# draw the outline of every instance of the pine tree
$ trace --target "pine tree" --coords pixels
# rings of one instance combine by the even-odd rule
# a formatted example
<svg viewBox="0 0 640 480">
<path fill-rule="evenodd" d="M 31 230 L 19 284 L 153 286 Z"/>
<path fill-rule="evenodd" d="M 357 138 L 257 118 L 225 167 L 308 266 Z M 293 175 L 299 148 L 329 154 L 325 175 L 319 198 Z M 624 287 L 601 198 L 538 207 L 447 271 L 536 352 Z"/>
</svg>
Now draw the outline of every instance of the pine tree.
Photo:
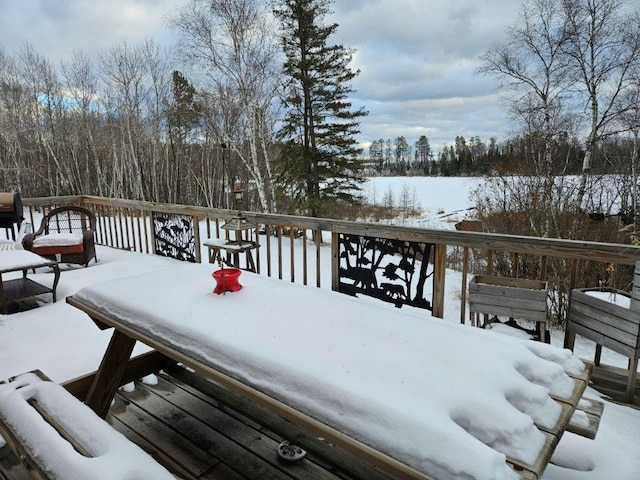
<svg viewBox="0 0 640 480">
<path fill-rule="evenodd" d="M 177 203 L 185 202 L 181 188 L 183 183 L 182 178 L 185 173 L 186 163 L 189 156 L 186 152 L 189 134 L 197 125 L 201 117 L 201 107 L 194 99 L 196 90 L 186 77 L 180 71 L 174 71 L 172 75 L 172 90 L 173 96 L 171 104 L 167 105 L 167 117 L 168 137 L 171 155 L 162 171 L 166 178 L 163 182 L 166 191 L 165 195 L 166 201 Z"/>
<path fill-rule="evenodd" d="M 362 109 L 352 110 L 348 97 L 353 91 L 350 82 L 359 72 L 348 68 L 354 51 L 341 45 L 329 45 L 329 37 L 337 30 L 337 24 L 324 25 L 323 20 L 329 12 L 330 0 L 278 0 L 274 13 L 281 23 L 282 31 L 282 45 L 285 56 L 284 73 L 286 78 L 283 101 L 286 111 L 280 136 L 284 146 L 281 164 L 281 183 L 286 186 L 286 193 L 292 197 L 297 208 L 307 214 L 317 216 L 328 213 L 343 202 L 353 203 L 361 181 L 361 163 L 357 156 L 361 151 L 354 137 L 359 131 L 358 118 L 368 113 Z"/>
</svg>

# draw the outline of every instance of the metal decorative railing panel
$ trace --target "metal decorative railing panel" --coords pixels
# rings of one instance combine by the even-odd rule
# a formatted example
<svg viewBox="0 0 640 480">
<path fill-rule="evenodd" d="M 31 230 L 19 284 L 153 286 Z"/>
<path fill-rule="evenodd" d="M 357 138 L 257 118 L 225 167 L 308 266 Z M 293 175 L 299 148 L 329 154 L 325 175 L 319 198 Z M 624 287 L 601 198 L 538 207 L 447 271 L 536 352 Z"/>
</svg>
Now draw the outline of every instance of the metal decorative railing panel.
<svg viewBox="0 0 640 480">
<path fill-rule="evenodd" d="M 339 250 L 338 291 L 353 295 L 361 294 L 374 297 L 393 304 L 399 308 L 403 305 L 407 305 L 432 310 L 431 302 L 426 299 L 425 292 L 427 285 L 427 279 L 433 275 L 433 267 L 428 263 L 434 244 L 423 243 L 345 234 L 339 234 Z"/>
<path fill-rule="evenodd" d="M 155 242 L 155 253 L 159 255 L 165 256 L 185 261 L 196 262 L 195 238 L 193 220 L 192 216 L 184 215 L 163 213 L 161 214 L 154 212 L 152 217 L 154 230 Z"/>
</svg>

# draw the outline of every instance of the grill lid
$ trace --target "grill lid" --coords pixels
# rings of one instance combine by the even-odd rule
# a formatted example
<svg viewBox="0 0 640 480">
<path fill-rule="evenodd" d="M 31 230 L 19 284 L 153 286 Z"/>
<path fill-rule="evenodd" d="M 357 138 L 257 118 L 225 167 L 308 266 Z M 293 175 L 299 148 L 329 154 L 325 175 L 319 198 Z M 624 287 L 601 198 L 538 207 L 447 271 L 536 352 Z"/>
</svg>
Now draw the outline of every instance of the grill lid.
<svg viewBox="0 0 640 480">
<path fill-rule="evenodd" d="M 12 192 L 0 192 L 0 212 L 15 212 L 15 199 L 16 193 Z"/>
</svg>

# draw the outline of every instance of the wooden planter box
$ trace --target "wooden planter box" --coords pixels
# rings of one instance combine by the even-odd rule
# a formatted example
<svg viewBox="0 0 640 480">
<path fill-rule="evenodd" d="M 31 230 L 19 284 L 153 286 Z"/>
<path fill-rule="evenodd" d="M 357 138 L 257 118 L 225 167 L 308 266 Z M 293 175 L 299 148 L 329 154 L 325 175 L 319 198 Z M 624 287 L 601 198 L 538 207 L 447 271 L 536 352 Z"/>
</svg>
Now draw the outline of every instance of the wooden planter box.
<svg viewBox="0 0 640 480">
<path fill-rule="evenodd" d="M 573 350 L 576 333 L 597 343 L 595 363 L 599 365 L 600 353 L 602 345 L 629 358 L 629 375 L 627 389 L 627 401 L 632 402 L 638 359 L 640 355 L 640 311 L 635 311 L 613 303 L 606 299 L 587 294 L 591 291 L 603 291 L 631 298 L 628 293 L 611 289 L 590 288 L 592 289 L 573 289 L 567 319 L 567 347 Z"/>
<path fill-rule="evenodd" d="M 548 283 L 543 281 L 503 277 L 476 275 L 472 279 L 469 285 L 469 308 L 471 313 L 486 314 L 533 321 L 546 325 L 548 315 L 547 296 Z"/>
</svg>

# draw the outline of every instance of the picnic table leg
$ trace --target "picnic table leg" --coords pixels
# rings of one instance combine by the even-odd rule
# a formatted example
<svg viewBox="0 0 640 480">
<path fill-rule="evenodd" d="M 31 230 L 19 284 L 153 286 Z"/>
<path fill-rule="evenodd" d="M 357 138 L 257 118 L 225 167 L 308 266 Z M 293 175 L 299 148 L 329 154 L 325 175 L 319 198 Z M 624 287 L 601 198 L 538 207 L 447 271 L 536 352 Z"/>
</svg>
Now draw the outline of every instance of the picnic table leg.
<svg viewBox="0 0 640 480">
<path fill-rule="evenodd" d="M 107 414 L 112 400 L 121 382 L 136 340 L 129 337 L 115 329 L 99 368 L 89 389 L 85 402 L 99 417 L 105 418 Z"/>
<path fill-rule="evenodd" d="M 574 350 L 575 340 L 576 335 L 575 332 L 571 331 L 568 325 L 565 330 L 564 344 L 564 348 L 566 348 L 572 351 Z"/>
<path fill-rule="evenodd" d="M 635 391 L 635 386 L 637 374 L 638 358 L 634 358 L 629 360 L 629 372 L 627 384 L 626 397 L 626 402 L 632 405 Z"/>
<path fill-rule="evenodd" d="M 602 345 L 600 344 L 596 344 L 594 359 L 594 362 L 595 366 L 599 366 L 601 361 Z"/>
<path fill-rule="evenodd" d="M 59 264 L 58 266 L 57 262 L 53 267 L 54 275 L 54 280 L 52 286 L 52 291 L 53 303 L 55 303 L 57 298 L 56 295 L 56 291 L 60 276 Z"/>
</svg>

